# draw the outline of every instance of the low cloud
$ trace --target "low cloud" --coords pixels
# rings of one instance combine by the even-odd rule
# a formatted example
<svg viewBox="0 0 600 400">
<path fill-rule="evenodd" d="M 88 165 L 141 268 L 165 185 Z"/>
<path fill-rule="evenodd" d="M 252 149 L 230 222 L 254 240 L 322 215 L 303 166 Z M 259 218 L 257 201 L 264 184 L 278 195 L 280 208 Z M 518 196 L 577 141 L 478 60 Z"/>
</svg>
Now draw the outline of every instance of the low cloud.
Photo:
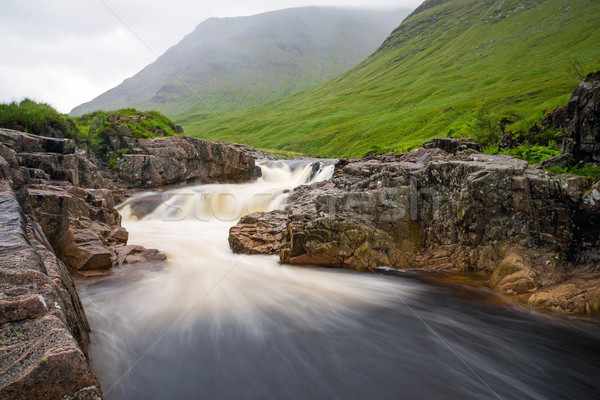
<svg viewBox="0 0 600 400">
<path fill-rule="evenodd" d="M 159 55 L 175 44 L 204 20 L 211 17 L 220 17 L 250 15 L 271 10 L 315 4 L 304 1 L 284 1 L 262 0 L 251 2 L 236 0 L 225 0 L 208 4 L 177 0 L 168 2 L 153 0 L 92 0 L 88 1 L 74 0 L 36 1 L 32 0 L 4 0 L 0 17 L 0 54 L 4 54 L 0 62 L 0 101 L 5 102 L 28 97 L 50 103 L 62 112 L 68 112 L 75 106 L 89 100 L 120 83 L 156 59 L 153 53 Z M 420 1 L 410 0 L 405 1 L 391 0 L 368 1 L 360 2 L 352 1 L 354 7 L 416 7 Z M 335 1 L 317 2 L 321 5 L 344 6 L 349 0 Z"/>
</svg>

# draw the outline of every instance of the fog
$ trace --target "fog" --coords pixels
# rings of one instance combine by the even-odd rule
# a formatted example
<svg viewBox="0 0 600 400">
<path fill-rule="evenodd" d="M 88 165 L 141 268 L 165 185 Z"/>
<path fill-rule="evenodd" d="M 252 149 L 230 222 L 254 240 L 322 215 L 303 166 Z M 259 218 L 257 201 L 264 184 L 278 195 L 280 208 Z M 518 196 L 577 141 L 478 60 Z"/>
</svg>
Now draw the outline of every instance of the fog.
<svg viewBox="0 0 600 400">
<path fill-rule="evenodd" d="M 228 17 L 250 15 L 278 9 L 311 5 L 338 6 L 372 8 L 415 8 L 421 0 L 335 0 L 310 2 L 299 0 L 261 0 L 250 2 L 239 0 L 225 0 L 217 2 L 137 0 L 118 1 L 114 0 L 56 0 L 51 2 L 28 0 L 3 0 L 0 16 L 0 54 L 4 54 L 0 61 L 0 102 L 8 102 L 26 97 L 49 103 L 61 112 L 67 113 L 75 106 L 91 99 L 120 83 L 153 61 L 169 47 L 173 46 L 201 22 L 210 17 Z"/>
</svg>

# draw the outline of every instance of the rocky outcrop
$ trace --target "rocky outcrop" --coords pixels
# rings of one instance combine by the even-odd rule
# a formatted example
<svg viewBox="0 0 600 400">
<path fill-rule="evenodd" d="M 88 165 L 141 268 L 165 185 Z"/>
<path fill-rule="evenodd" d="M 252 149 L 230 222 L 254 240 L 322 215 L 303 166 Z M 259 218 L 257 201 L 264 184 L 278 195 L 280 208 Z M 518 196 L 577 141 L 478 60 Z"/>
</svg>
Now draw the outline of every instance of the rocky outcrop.
<svg viewBox="0 0 600 400">
<path fill-rule="evenodd" d="M 255 169 L 254 158 L 247 152 L 231 144 L 208 142 L 196 138 L 183 136 L 175 136 L 153 139 L 136 139 L 125 136 L 112 136 L 109 141 L 115 152 L 123 153 L 117 161 L 116 169 L 119 179 L 133 187 L 146 188 L 185 183 L 237 183 L 250 181 L 255 178 Z"/>
<path fill-rule="evenodd" d="M 563 129 L 564 139 L 561 147 L 562 155 L 545 160 L 541 165 L 546 168 L 557 167 L 562 168 L 580 163 L 600 163 L 600 71 L 588 75 L 578 86 L 574 91 L 567 105 L 557 109 L 544 118 L 542 128 L 553 127 Z"/>
<path fill-rule="evenodd" d="M 262 248 L 279 249 L 280 258 L 284 263 L 335 266 L 365 270 L 379 266 L 406 267 L 483 273 L 489 276 L 491 285 L 499 292 L 516 296 L 535 307 L 552 307 L 558 300 L 547 300 L 542 293 L 554 293 L 551 298 L 558 298 L 552 287 L 570 283 L 576 274 L 587 269 L 590 286 L 576 285 L 582 290 L 576 294 L 585 306 L 560 308 L 566 312 L 582 312 L 599 315 L 596 289 L 600 284 L 600 272 L 597 268 L 600 253 L 600 190 L 587 179 L 574 176 L 557 176 L 541 170 L 529 168 L 526 162 L 507 156 L 457 153 L 453 155 L 437 148 L 416 150 L 388 160 L 340 160 L 331 181 L 296 188 L 290 199 L 283 240 L 273 231 L 271 243 L 264 243 L 264 233 L 259 226 L 281 226 L 271 214 L 255 215 L 231 230 L 233 243 L 240 238 L 239 232 L 245 232 L 244 243 L 251 244 L 255 234 Z M 232 246 L 235 250 L 246 252 L 246 246 Z"/>
<path fill-rule="evenodd" d="M 287 213 L 279 210 L 266 213 L 252 213 L 241 218 L 237 224 L 230 229 L 229 236 L 229 244 L 233 251 L 237 253 L 252 254 L 277 254 L 284 235 Z"/>
<path fill-rule="evenodd" d="M 88 324 L 72 280 L 64 264 L 55 256 L 40 227 L 36 222 L 25 217 L 8 180 L 0 180 L 0 228 L 2 232 L 2 240 L 0 244 L 0 399 L 27 399 L 100 398 L 102 393 L 87 360 Z"/>
<path fill-rule="evenodd" d="M 115 209 L 115 200 L 113 194 L 114 184 L 110 174 L 102 170 L 83 156 L 76 152 L 75 144 L 69 139 L 58 139 L 36 136 L 14 131 L 0 129 L 0 137 L 4 144 L 0 144 L 0 153 L 6 166 L 2 178 L 12 182 L 24 212 L 40 226 L 54 252 L 71 271 L 88 271 L 106 270 L 115 265 L 117 258 L 115 247 L 125 245 L 128 238 L 127 232 L 121 227 L 121 217 Z"/>
<path fill-rule="evenodd" d="M 110 245 L 126 244 L 128 236 L 120 226 L 121 218 L 115 208 L 110 190 L 88 190 L 73 186 L 29 185 L 25 189 L 31 210 L 36 217 L 56 254 L 69 267 L 73 270 L 99 270 L 111 268 L 113 255 Z"/>
<path fill-rule="evenodd" d="M 128 235 L 126 230 L 120 226 L 121 218 L 114 207 L 115 203 L 112 190 L 115 186 L 109 174 L 100 169 L 83 155 L 71 140 L 42 137 L 9 130 L 0 129 L 0 228 L 2 232 L 0 243 L 0 399 L 65 399 L 100 399 L 102 394 L 87 359 L 87 351 L 89 326 L 68 270 L 90 274 L 119 265 L 144 261 L 162 261 L 166 257 L 158 251 L 135 246 L 126 246 Z"/>
<path fill-rule="evenodd" d="M 565 136 L 563 147 L 565 153 L 573 154 L 575 160 L 586 162 L 600 162 L 600 72 L 588 75 L 584 81 L 580 83 L 573 93 L 566 107 L 563 129 Z"/>
<path fill-rule="evenodd" d="M 241 182 L 253 179 L 255 172 L 254 158 L 251 153 L 240 147 L 180 136 L 155 139 L 135 139 L 126 125 L 116 125 L 105 138 L 109 147 L 120 157 L 116 177 L 104 170 L 90 152 L 77 147 L 71 139 L 42 137 L 0 128 L 0 226 L 2 233 L 0 246 L 0 399 L 38 398 L 49 399 L 99 399 L 102 394 L 87 359 L 87 351 L 89 327 L 69 272 L 88 276 L 106 273 L 111 267 L 147 262 L 162 263 L 166 257 L 160 251 L 127 244 L 128 233 L 121 225 L 121 217 L 114 207 L 125 191 L 122 187 L 146 187 L 188 182 Z M 108 115 L 109 120 L 121 117 Z"/>
<path fill-rule="evenodd" d="M 470 138 L 458 138 L 446 137 L 444 138 L 435 138 L 430 141 L 423 143 L 423 148 L 427 149 L 431 149 L 436 148 L 441 149 L 450 154 L 455 154 L 459 151 L 465 151 L 470 150 L 476 152 L 481 152 L 481 145 Z"/>
</svg>

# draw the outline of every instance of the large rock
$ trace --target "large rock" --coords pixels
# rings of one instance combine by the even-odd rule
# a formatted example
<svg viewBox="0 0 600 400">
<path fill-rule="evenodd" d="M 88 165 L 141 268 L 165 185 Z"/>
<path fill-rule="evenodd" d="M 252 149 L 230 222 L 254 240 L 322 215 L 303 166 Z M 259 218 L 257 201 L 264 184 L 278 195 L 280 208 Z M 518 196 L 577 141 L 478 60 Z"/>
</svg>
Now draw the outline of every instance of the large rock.
<svg viewBox="0 0 600 400">
<path fill-rule="evenodd" d="M 8 147 L 11 148 L 17 152 L 31 153 L 35 152 L 42 153 L 48 152 L 48 153 L 71 154 L 75 153 L 75 142 L 69 139 L 60 139 L 34 135 L 8 129 L 0 129 L 0 141 Z"/>
<path fill-rule="evenodd" d="M 74 270 L 98 270 L 112 268 L 112 254 L 107 245 L 109 235 L 113 232 L 113 228 L 120 225 L 120 217 L 114 208 L 102 208 L 93 204 L 101 204 L 102 199 L 97 198 L 83 189 L 69 187 L 65 188 L 37 185 L 26 188 L 32 210 L 59 258 Z"/>
<path fill-rule="evenodd" d="M 96 379 L 90 368 L 87 357 L 89 326 L 69 272 L 79 271 L 87 275 L 105 271 L 114 265 L 164 261 L 165 256 L 158 251 L 137 246 L 126 246 L 128 235 L 126 230 L 120 226 L 121 218 L 115 209 L 114 186 L 108 174 L 87 158 L 89 154 L 84 150 L 75 148 L 75 143 L 67 139 L 44 138 L 15 131 L 0 129 L 0 230 L 2 234 L 0 242 L 0 399 L 101 399 L 102 395 Z"/>
<path fill-rule="evenodd" d="M 173 136 L 155 139 L 138 139 L 133 143 L 128 144 L 128 151 L 132 154 L 123 154 L 117 164 L 119 178 L 132 186 L 146 188 L 190 182 L 204 183 L 225 182 L 235 183 L 251 181 L 255 176 L 255 168 L 254 159 L 248 152 L 229 144 L 209 142 L 195 138 L 183 136 Z"/>
<path fill-rule="evenodd" d="M 556 158 L 550 159 L 543 165 L 548 167 L 555 166 L 562 167 L 566 160 L 569 164 L 582 163 L 595 163 L 600 162 L 600 71 L 588 75 L 575 89 L 567 105 L 557 109 L 544 118 L 542 128 L 554 127 L 563 129 L 564 138 L 561 150 L 570 158 Z"/>
<path fill-rule="evenodd" d="M 455 154 L 459 151 L 463 151 L 470 150 L 476 152 L 481 152 L 481 145 L 470 138 L 460 138 L 444 137 L 442 138 L 435 138 L 430 141 L 423 143 L 423 148 L 427 149 L 431 149 L 436 148 L 441 149 L 450 154 Z"/>
<path fill-rule="evenodd" d="M 242 217 L 238 223 L 229 230 L 229 244 L 233 251 L 237 253 L 252 254 L 277 254 L 283 238 L 287 219 L 287 213 L 282 211 L 277 210 L 267 213 L 253 213 L 246 216 Z"/>
<path fill-rule="evenodd" d="M 100 398 L 102 394 L 97 381 L 89 366 L 87 352 L 89 326 L 70 276 L 62 262 L 54 256 L 39 227 L 33 222 L 28 222 L 21 212 L 20 206 L 7 180 L 0 181 L 0 228 L 2 235 L 0 246 L 0 399 L 27 399 Z"/>
<path fill-rule="evenodd" d="M 489 275 L 491 284 L 498 292 L 522 297 L 524 301 L 535 292 L 570 279 L 569 275 L 561 272 L 587 268 L 596 271 L 600 254 L 600 187 L 584 178 L 573 176 L 557 176 L 541 170 L 528 168 L 527 162 L 507 156 L 449 154 L 437 148 L 420 149 L 399 156 L 367 160 L 342 160 L 338 163 L 332 181 L 298 187 L 290 197 L 284 236 L 274 229 L 269 249 L 279 249 L 281 260 L 287 263 L 338 266 L 363 270 L 378 266 L 409 267 L 466 272 L 481 272 Z M 266 248 L 260 226 L 273 217 L 267 214 L 253 216 L 253 221 L 245 220 L 230 232 L 245 232 L 244 243 L 251 245 L 255 235 L 261 248 Z M 596 308 L 590 305 L 563 310 L 595 312 Z M 232 246 L 236 251 L 251 252 L 246 246 Z"/>
</svg>

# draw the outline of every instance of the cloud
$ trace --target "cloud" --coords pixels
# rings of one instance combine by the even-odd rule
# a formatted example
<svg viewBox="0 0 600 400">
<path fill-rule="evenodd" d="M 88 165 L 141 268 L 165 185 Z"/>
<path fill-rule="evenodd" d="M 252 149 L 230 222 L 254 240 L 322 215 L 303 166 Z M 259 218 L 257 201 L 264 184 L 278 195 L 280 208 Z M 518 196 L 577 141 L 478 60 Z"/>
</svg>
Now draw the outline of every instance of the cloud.
<svg viewBox="0 0 600 400">
<path fill-rule="evenodd" d="M 3 0 L 0 22 L 0 55 L 0 101 L 5 102 L 29 97 L 50 103 L 63 112 L 68 112 L 75 106 L 91 99 L 118 84 L 155 60 L 154 54 L 159 55 L 175 44 L 207 18 L 249 15 L 272 10 L 309 5 L 347 6 L 376 7 L 416 7 L 420 0 L 362 0 L 358 1 L 342 0 L 327 0 L 310 3 L 305 0 L 256 0 L 251 2 L 238 0 L 223 0 L 215 2 L 194 2 L 187 0 L 160 1 L 156 0 L 57 0 L 49 1 L 27 0 Z"/>
</svg>

